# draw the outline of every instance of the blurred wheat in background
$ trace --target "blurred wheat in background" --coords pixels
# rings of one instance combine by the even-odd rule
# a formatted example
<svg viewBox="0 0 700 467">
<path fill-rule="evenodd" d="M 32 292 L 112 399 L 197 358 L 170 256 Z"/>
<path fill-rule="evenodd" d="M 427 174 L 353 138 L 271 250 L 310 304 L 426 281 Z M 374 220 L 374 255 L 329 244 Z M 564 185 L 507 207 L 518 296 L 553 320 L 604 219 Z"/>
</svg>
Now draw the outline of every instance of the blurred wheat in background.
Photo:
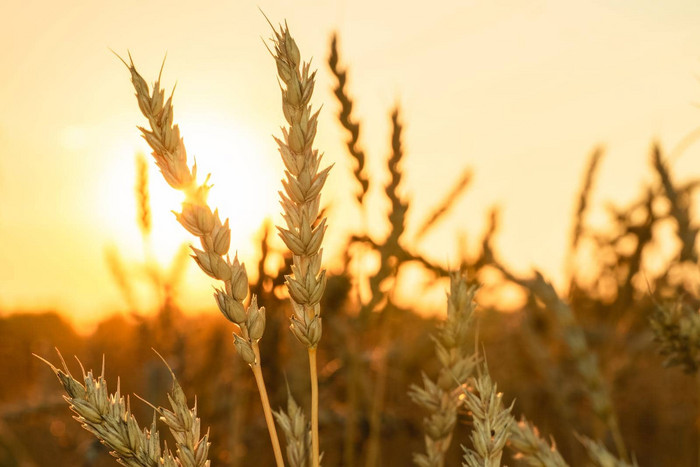
<svg viewBox="0 0 700 467">
<path fill-rule="evenodd" d="M 139 73 L 130 55 L 123 58 L 145 123 L 138 129 L 152 151 L 152 161 L 137 153 L 133 195 L 143 259 L 135 262 L 116 247 L 106 249 L 105 261 L 127 310 L 103 319 L 91 333 L 81 332 L 58 313 L 11 314 L 0 320 L 0 466 L 71 465 L 98 466 L 119 463 L 129 466 L 287 465 L 292 467 L 328 465 L 510 466 L 668 466 L 700 464 L 700 281 L 697 203 L 698 177 L 675 172 L 673 161 L 692 140 L 667 153 L 658 141 L 649 143 L 648 178 L 639 181 L 639 196 L 627 205 L 607 204 L 607 228 L 592 227 L 589 217 L 606 150 L 601 146 L 592 149 L 574 205 L 563 279 L 515 269 L 497 247 L 500 207 L 487 210 L 484 231 L 475 243 L 454 232 L 460 254 L 437 262 L 422 249 L 434 230 L 452 216 L 479 171 L 456 165 L 422 218 L 413 215 L 415 203 L 403 167 L 412 155 L 403 142 L 413 129 L 404 104 L 386 110 L 388 154 L 383 158 L 364 145 L 365 124 L 358 114 L 348 75 L 370 73 L 343 62 L 338 34 L 330 37 L 327 67 L 316 71 L 293 34 L 294 24 L 275 25 L 266 47 L 281 93 L 280 131 L 274 133 L 284 177 L 280 186 L 265 187 L 278 192 L 282 215 L 276 230 L 269 221 L 258 227 L 257 264 L 242 264 L 245 245 L 234 245 L 238 210 L 253 201 L 241 196 L 231 201 L 236 212 L 220 212 L 209 197 L 235 179 L 225 172 L 201 176 L 209 155 L 189 156 L 177 120 L 174 91 L 164 90 L 165 62 L 152 85 Z M 154 166 L 165 183 L 184 196 L 174 218 L 197 243 L 182 245 L 166 266 L 154 251 L 158 242 L 149 180 Z M 189 257 L 213 281 L 213 297 L 198 310 L 185 310 L 179 298 Z M 345 145 L 344 164 L 328 165 L 317 147 L 320 109 L 335 116 Z M 352 181 L 345 200 L 361 213 L 349 232 L 332 231 L 337 199 L 322 195 L 335 176 Z M 420 306 L 420 297 L 437 288 L 447 293 L 433 316 Z M 317 73 L 329 74 L 336 102 L 318 101 Z M 157 306 L 143 304 L 144 289 Z M 379 160 L 385 174 L 369 170 Z M 372 199 L 381 196 L 384 208 Z"/>
</svg>

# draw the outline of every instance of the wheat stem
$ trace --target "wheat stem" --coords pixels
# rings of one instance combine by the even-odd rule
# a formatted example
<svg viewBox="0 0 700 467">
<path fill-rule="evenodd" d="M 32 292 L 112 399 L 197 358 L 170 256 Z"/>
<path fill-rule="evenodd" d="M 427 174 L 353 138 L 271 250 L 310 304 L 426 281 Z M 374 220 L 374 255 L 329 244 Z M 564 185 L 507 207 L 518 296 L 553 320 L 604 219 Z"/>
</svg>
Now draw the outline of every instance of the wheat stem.
<svg viewBox="0 0 700 467">
<path fill-rule="evenodd" d="M 369 420 L 369 439 L 367 453 L 366 467 L 374 467 L 380 464 L 379 459 L 381 452 L 382 415 L 387 386 L 387 350 L 390 339 L 390 331 L 386 325 L 386 320 L 379 327 L 381 339 L 378 345 L 378 352 L 376 360 L 377 364 L 376 373 L 377 375 L 373 390 L 372 405 Z"/>
<path fill-rule="evenodd" d="M 696 397 L 698 401 L 697 405 L 698 407 L 696 415 L 696 426 L 700 427 L 700 373 L 698 373 L 695 378 L 696 382 Z M 700 431 L 699 429 L 696 436 L 697 448 L 697 465 L 700 466 Z"/>
<path fill-rule="evenodd" d="M 318 427 L 319 423 L 319 408 L 318 385 L 317 360 L 315 347 L 308 348 L 310 372 L 311 388 L 311 418 L 312 440 L 312 463 L 313 467 L 320 467 L 320 462 L 319 431 Z"/>
<path fill-rule="evenodd" d="M 280 444 L 276 430 L 269 400 L 260 364 L 260 356 L 259 345 L 256 341 L 252 346 L 255 357 L 255 363 L 250 365 L 253 372 L 260 396 L 266 422 L 273 448 L 276 464 L 279 467 L 283 467 L 284 463 Z"/>
</svg>

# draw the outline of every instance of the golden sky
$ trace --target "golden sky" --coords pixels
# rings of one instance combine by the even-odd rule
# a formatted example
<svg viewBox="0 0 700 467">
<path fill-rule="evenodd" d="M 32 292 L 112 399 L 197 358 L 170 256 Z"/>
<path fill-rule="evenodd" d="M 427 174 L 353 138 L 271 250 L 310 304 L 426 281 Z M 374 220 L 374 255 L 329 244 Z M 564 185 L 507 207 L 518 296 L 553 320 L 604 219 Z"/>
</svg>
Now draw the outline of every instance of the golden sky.
<svg viewBox="0 0 700 467">
<path fill-rule="evenodd" d="M 212 199 L 232 221 L 234 247 L 247 259 L 255 257 L 253 236 L 266 216 L 278 219 L 277 192 L 282 169 L 272 138 L 283 122 L 274 65 L 260 40 L 271 32 L 258 6 L 275 22 L 286 19 L 302 51 L 319 69 L 315 105 L 324 104 L 317 142 L 329 162 L 336 162 L 324 199 L 343 208 L 331 212 L 331 236 L 359 219 L 352 205 L 350 166 L 342 148 L 345 137 L 334 121 L 337 106 L 331 94 L 332 80 L 325 65 L 330 32 L 339 31 L 343 63 L 350 65 L 350 88 L 357 101 L 354 114 L 363 121 L 363 139 L 379 190 L 387 176 L 383 168 L 388 151 L 389 109 L 398 101 L 404 110 L 406 159 L 403 189 L 413 202 L 409 220 L 417 221 L 468 165 L 475 170 L 475 181 L 444 226 L 425 239 L 419 249 L 442 263 L 455 257 L 455 231 L 464 231 L 474 242 L 483 229 L 486 210 L 496 203 L 503 208 L 503 227 L 496 244 L 506 262 L 522 272 L 536 265 L 555 277 L 561 273 L 575 197 L 588 153 L 600 142 L 607 146 L 593 202 L 631 200 L 652 177 L 648 169 L 649 142 L 656 137 L 669 150 L 700 123 L 700 82 L 700 4 L 696 1 L 497 1 L 272 1 L 186 2 L 160 1 L 31 0 L 4 2 L 0 8 L 0 298 L 0 311 L 57 307 L 88 323 L 124 305 L 104 263 L 105 248 L 117 248 L 127 260 L 142 258 L 133 195 L 136 151 L 147 151 L 134 125 L 143 124 L 125 68 L 108 49 L 124 55 L 129 50 L 146 80 L 152 82 L 167 51 L 164 84 L 170 89 L 176 82 L 175 113 L 191 156 L 196 156 L 201 171 L 214 173 Z M 165 261 L 187 237 L 170 212 L 180 201 L 153 169 L 150 182 L 155 220 L 154 243 L 157 256 Z M 182 299 L 186 307 L 210 306 L 211 290 L 200 272 L 191 267 Z M 676 159 L 671 168 L 681 178 L 700 175 L 700 148 L 697 144 Z M 369 220 L 381 226 L 385 205 L 380 205 Z"/>
</svg>

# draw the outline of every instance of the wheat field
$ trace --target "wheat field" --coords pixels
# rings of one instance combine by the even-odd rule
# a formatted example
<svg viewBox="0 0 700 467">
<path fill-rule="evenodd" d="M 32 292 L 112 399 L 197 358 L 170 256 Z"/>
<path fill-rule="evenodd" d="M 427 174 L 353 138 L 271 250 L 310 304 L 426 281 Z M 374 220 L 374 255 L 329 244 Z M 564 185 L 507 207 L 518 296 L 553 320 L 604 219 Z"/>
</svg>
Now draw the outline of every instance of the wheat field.
<svg viewBox="0 0 700 467">
<path fill-rule="evenodd" d="M 673 151 L 650 139 L 644 177 L 632 202 L 597 206 L 596 184 L 605 168 L 606 147 L 593 146 L 572 205 L 563 277 L 549 277 L 535 266 L 523 273 L 499 248 L 502 208 L 495 206 L 486 211 L 483 232 L 468 242 L 451 233 L 461 247 L 453 257 L 437 262 L 421 245 L 456 215 L 479 171 L 454 164 L 452 177 L 419 218 L 404 169 L 412 155 L 405 142 L 412 128 L 409 109 L 399 101 L 385 111 L 387 156 L 378 155 L 364 144 L 368 126 L 358 112 L 349 74 L 366 72 L 345 61 L 340 35 L 329 36 L 325 60 L 311 59 L 292 22 L 263 17 L 269 23 L 259 53 L 266 55 L 277 85 L 278 119 L 267 124 L 276 148 L 281 184 L 263 187 L 278 198 L 280 216 L 257 227 L 253 262 L 245 244 L 237 245 L 238 213 L 256 201 L 242 195 L 229 200 L 230 213 L 214 202 L 234 177 L 207 169 L 207 154 L 188 154 L 188 134 L 179 127 L 178 91 L 164 86 L 172 59 L 163 62 L 157 75 L 142 76 L 136 50 L 115 53 L 125 83 L 123 96 L 141 113 L 131 137 L 144 140 L 152 154 L 137 154 L 132 200 L 144 253 L 137 263 L 115 248 L 103 258 L 127 311 L 104 318 L 88 333 L 56 312 L 0 315 L 0 375 L 0 465 L 168 466 L 267 465 L 298 467 L 326 465 L 509 466 L 674 466 L 700 464 L 700 274 L 697 207 L 700 178 L 675 170 L 674 162 L 692 143 L 692 134 Z M 158 207 L 150 187 L 155 180 L 182 200 L 170 223 L 189 237 L 165 265 L 152 251 L 161 240 L 153 226 Z M 191 263 L 210 281 L 209 298 L 196 310 L 187 310 L 180 301 Z M 345 214 L 332 187 L 342 178 L 345 200 L 361 217 L 347 232 L 334 231 L 333 221 Z M 341 163 L 323 153 L 324 132 L 342 138 Z M 325 74 L 332 83 L 333 101 L 323 102 L 318 77 Z M 438 313 L 426 313 L 420 299 L 439 293 Z M 150 310 L 138 299 L 144 289 L 157 299 Z M 336 133 L 319 124 L 321 114 L 332 114 Z M 604 228 L 590 221 L 594 210 L 605 214 Z M 378 160 L 384 174 L 371 170 Z"/>
</svg>

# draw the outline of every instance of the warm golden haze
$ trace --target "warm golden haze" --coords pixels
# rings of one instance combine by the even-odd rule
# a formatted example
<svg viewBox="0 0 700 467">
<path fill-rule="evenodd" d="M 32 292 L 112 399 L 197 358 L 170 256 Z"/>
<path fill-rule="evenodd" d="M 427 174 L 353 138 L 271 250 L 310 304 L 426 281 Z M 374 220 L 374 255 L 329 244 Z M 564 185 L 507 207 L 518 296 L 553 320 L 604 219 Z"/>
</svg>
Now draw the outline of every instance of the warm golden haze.
<svg viewBox="0 0 700 467">
<path fill-rule="evenodd" d="M 405 182 L 418 220 L 457 177 L 455 171 L 470 166 L 476 173 L 468 195 L 458 205 L 461 214 L 431 235 L 422 248 L 437 262 L 456 254 L 453 227 L 475 237 L 484 227 L 483 212 L 496 202 L 504 207 L 502 232 L 497 241 L 506 256 L 523 272 L 537 264 L 558 278 L 562 269 L 569 215 L 586 155 L 594 144 L 606 143 L 594 206 L 608 199 L 632 200 L 651 136 L 659 137 L 668 151 L 697 125 L 697 82 L 698 6 L 692 1 L 587 3 L 506 1 L 497 3 L 439 2 L 431 8 L 405 2 L 353 3 L 302 2 L 286 15 L 318 64 L 326 58 L 329 32 L 338 30 L 346 62 L 354 64 L 348 80 L 357 99 L 353 113 L 365 122 L 362 140 L 371 173 L 383 174 L 382 159 L 387 153 L 385 110 L 400 98 L 407 123 L 405 144 L 412 156 L 405 163 Z M 140 258 L 139 234 L 133 223 L 133 153 L 146 150 L 145 143 L 131 138 L 137 111 L 121 98 L 125 90 L 118 63 L 108 49 L 133 51 L 146 76 L 156 76 L 164 54 L 168 52 L 166 88 L 177 82 L 180 119 L 192 155 L 207 159 L 201 171 L 235 177 L 239 182 L 214 191 L 212 201 L 234 217 L 231 201 L 240 192 L 263 207 L 250 205 L 234 214 L 248 230 L 240 233 L 240 250 L 251 251 L 256 242 L 248 240 L 264 217 L 280 218 L 276 197 L 265 188 L 282 178 L 269 123 L 275 119 L 279 100 L 268 60 L 257 52 L 265 22 L 255 4 L 208 2 L 196 5 L 128 1 L 105 5 L 84 1 L 33 1 L 3 6 L 1 36 L 8 46 L 0 56 L 0 69 L 6 70 L 0 90 L 0 241 L 0 262 L 14 266 L 0 272 L 0 303 L 4 309 L 60 307 L 80 320 L 93 320 L 104 311 L 125 307 L 101 258 L 106 245 L 114 244 L 133 259 Z M 339 173 L 328 194 L 336 203 L 347 203 L 334 223 L 341 229 L 344 216 L 360 221 L 348 199 L 350 166 L 343 156 L 344 142 L 332 119 L 335 108 L 328 106 L 319 123 L 328 130 L 318 142 Z M 166 209 L 153 209 L 160 240 L 154 245 L 162 261 L 175 252 L 183 236 L 169 212 L 177 209 L 178 198 L 160 185 L 151 183 L 154 200 L 168 198 Z M 26 257 L 42 256 L 53 278 L 37 291 Z M 192 269 L 181 298 L 192 308 L 205 297 Z M 680 174 L 698 172 L 697 145 L 673 162 Z M 331 103 L 334 78 L 323 68 L 316 91 Z M 287 9 L 284 3 L 259 4 L 271 16 Z M 381 225 L 385 210 L 377 209 L 370 224 Z M 604 212 L 591 213 L 600 225 L 608 221 Z M 544 222 L 559 226 L 543 232 L 534 227 Z M 373 188 L 369 198 L 385 208 Z M 164 11 L 174 12 L 161 22 Z"/>
</svg>

